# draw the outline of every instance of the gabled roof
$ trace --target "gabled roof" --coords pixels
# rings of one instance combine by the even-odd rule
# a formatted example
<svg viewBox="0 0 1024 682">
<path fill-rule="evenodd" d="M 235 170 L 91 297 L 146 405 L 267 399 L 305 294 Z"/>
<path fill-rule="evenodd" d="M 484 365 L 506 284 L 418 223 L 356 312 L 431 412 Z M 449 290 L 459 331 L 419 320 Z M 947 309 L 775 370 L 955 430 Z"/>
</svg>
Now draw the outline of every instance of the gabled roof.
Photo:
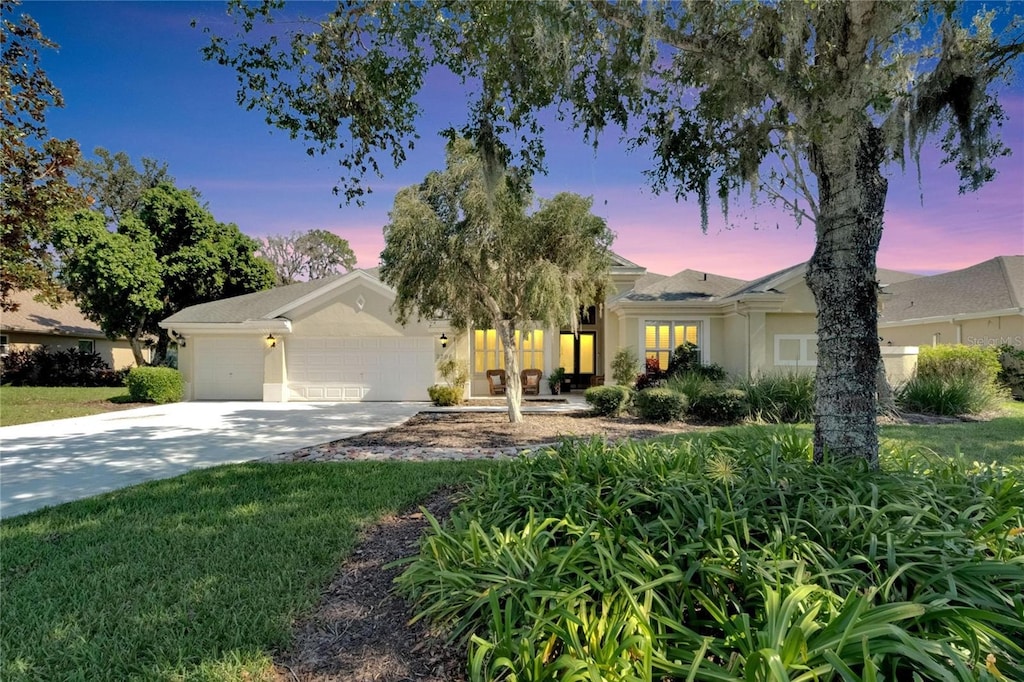
<svg viewBox="0 0 1024 682">
<path fill-rule="evenodd" d="M 1000 256 L 960 270 L 895 283 L 885 290 L 889 295 L 882 301 L 881 322 L 892 322 L 1012 310 L 1020 311 L 1024 303 L 1024 256 Z"/>
<path fill-rule="evenodd" d="M 346 273 L 289 285 L 191 306 L 163 320 L 161 325 L 219 323 L 240 323 L 259 320 L 269 320 L 279 317 L 285 317 L 293 309 L 327 294 L 345 283 L 361 279 L 382 288 L 387 289 L 379 280 L 361 269 Z"/>
<path fill-rule="evenodd" d="M 0 330 L 9 331 L 95 338 L 106 338 L 97 324 L 87 319 L 80 309 L 72 301 L 53 308 L 46 303 L 38 302 L 32 298 L 39 292 L 33 291 L 17 291 L 11 293 L 11 298 L 20 307 L 15 311 L 5 311 L 0 314 Z"/>
<path fill-rule="evenodd" d="M 714 300 L 743 284 L 743 280 L 687 269 L 668 277 L 651 278 L 637 283 L 639 285 L 616 300 L 627 302 L 678 301 L 707 301 Z"/>
</svg>

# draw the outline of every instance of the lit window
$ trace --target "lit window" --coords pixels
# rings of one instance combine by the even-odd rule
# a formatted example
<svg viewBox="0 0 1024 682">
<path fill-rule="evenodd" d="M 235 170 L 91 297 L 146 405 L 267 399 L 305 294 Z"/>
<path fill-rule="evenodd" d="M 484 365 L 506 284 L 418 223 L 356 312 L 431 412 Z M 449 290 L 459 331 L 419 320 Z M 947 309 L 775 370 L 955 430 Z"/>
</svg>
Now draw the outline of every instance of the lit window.
<svg viewBox="0 0 1024 682">
<path fill-rule="evenodd" d="M 495 329 L 476 329 L 474 333 L 474 372 L 480 374 L 492 369 L 504 369 L 504 351 Z M 516 347 L 519 351 L 520 369 L 543 369 L 544 365 L 543 351 L 544 347 L 544 330 L 532 330 L 525 333 L 515 332 Z"/>
<path fill-rule="evenodd" d="M 699 323 L 695 322 L 671 321 L 650 321 L 645 324 L 645 359 L 657 361 L 659 369 L 663 371 L 667 370 L 672 353 L 677 347 L 687 342 L 697 346 L 699 358 L 701 351 L 699 340 Z"/>
<path fill-rule="evenodd" d="M 813 367 L 817 365 L 817 355 L 816 351 L 817 341 L 816 335 L 774 335 L 774 365 L 782 366 Z"/>
</svg>

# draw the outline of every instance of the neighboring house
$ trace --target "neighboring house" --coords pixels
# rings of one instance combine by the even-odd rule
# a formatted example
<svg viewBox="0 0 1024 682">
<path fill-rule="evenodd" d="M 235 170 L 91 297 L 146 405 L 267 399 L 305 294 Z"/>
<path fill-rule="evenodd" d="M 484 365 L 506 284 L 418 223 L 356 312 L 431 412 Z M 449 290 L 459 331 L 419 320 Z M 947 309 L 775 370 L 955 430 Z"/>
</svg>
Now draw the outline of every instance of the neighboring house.
<svg viewBox="0 0 1024 682">
<path fill-rule="evenodd" d="M 894 284 L 885 289 L 881 297 L 879 331 L 883 345 L 913 345 L 958 344 L 990 346 L 1009 345 L 1024 349 L 1024 255 L 997 257 L 963 269 Z"/>
<path fill-rule="evenodd" d="M 277 401 L 345 400 L 426 400 L 426 387 L 440 380 L 435 369 L 438 359 L 450 354 L 465 361 L 471 372 L 470 394 L 488 395 L 486 370 L 503 368 L 504 360 L 494 329 L 476 329 L 458 336 L 443 320 L 413 322 L 402 328 L 390 311 L 396 292 L 379 280 L 375 270 L 363 270 L 190 307 L 161 322 L 183 342 L 178 355 L 190 399 L 235 399 Z M 610 276 L 613 287 L 604 304 L 581 311 L 578 334 L 567 329 L 537 329 L 523 333 L 518 343 L 521 369 L 536 368 L 546 374 L 562 366 L 578 389 L 611 374 L 611 361 L 618 350 L 632 346 L 641 358 L 656 358 L 664 368 L 672 350 L 686 340 L 698 346 L 703 362 L 720 364 L 733 375 L 750 375 L 779 371 L 806 371 L 816 366 L 816 313 L 813 298 L 804 280 L 806 264 L 797 265 L 749 282 L 688 269 L 669 277 L 648 272 L 643 267 L 613 254 Z M 906 341 L 883 342 L 883 356 L 892 379 L 903 379 L 912 368 L 916 350 L 902 347 L 931 342 L 909 335 Z M 925 277 L 879 269 L 879 283 L 885 292 L 943 276 Z M 981 298 L 974 305 L 979 314 L 1001 304 Z"/>
<path fill-rule="evenodd" d="M 71 302 L 55 307 L 33 300 L 34 291 L 17 291 L 12 294 L 12 300 L 19 305 L 18 310 L 0 312 L 0 352 L 4 355 L 11 351 L 26 350 L 42 346 L 57 350 L 78 349 L 97 353 L 112 369 L 120 369 L 135 365 L 130 345 L 126 339 L 111 340 L 106 337 L 96 324 L 87 319 L 79 308 Z"/>
</svg>

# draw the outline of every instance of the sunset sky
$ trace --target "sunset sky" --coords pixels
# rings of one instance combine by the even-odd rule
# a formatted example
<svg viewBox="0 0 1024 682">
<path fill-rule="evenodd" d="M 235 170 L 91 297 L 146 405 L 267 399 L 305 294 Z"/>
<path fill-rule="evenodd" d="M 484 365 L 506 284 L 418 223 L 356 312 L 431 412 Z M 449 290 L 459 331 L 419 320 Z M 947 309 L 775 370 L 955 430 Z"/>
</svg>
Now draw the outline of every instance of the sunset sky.
<svg viewBox="0 0 1024 682">
<path fill-rule="evenodd" d="M 397 189 L 421 180 L 427 171 L 443 167 L 443 141 L 435 132 L 449 124 L 461 124 L 465 95 L 451 79 L 433 79 L 423 100 L 426 111 L 415 153 L 397 170 L 384 166 L 384 180 L 368 179 L 375 192 L 363 207 L 341 205 L 331 191 L 337 180 L 337 157 L 308 157 L 303 144 L 266 125 L 260 112 L 247 112 L 235 102 L 236 75 L 227 68 L 203 61 L 198 51 L 207 41 L 202 32 L 189 26 L 192 19 L 223 32 L 231 31 L 222 2 L 28 2 L 20 8 L 38 21 L 44 34 L 60 44 L 60 50 L 43 53 L 41 65 L 65 96 L 66 108 L 49 112 L 50 135 L 76 138 L 88 157 L 95 147 L 127 152 L 138 165 L 144 155 L 167 163 L 179 186 L 196 186 L 217 220 L 236 223 L 248 235 L 261 236 L 315 228 L 328 229 L 350 241 L 362 268 L 376 265 L 383 243 L 382 229 Z M 687 267 L 748 280 L 807 259 L 814 248 L 813 225 L 796 227 L 792 217 L 766 203 L 753 208 L 741 200 L 731 211 L 729 228 L 716 210 L 706 235 L 701 232 L 696 200 L 677 203 L 673 197 L 652 195 L 642 174 L 649 161 L 643 154 L 626 155 L 613 134 L 606 135 L 596 153 L 576 132 L 552 126 L 547 133 L 549 175 L 535 179 L 535 191 L 541 198 L 569 190 L 593 197 L 595 210 L 617 235 L 615 251 L 656 273 L 671 274 Z M 977 193 L 958 196 L 955 170 L 937 164 L 942 154 L 934 147 L 924 150 L 920 186 L 915 169 L 890 168 L 885 230 L 878 259 L 879 267 L 929 273 L 960 268 L 999 255 L 1024 254 L 1024 79 L 1019 73 L 1000 98 L 1009 117 L 1002 138 L 1016 153 L 997 162 L 998 178 Z M 322 12 L 322 5 L 305 5 L 306 13 Z"/>
</svg>

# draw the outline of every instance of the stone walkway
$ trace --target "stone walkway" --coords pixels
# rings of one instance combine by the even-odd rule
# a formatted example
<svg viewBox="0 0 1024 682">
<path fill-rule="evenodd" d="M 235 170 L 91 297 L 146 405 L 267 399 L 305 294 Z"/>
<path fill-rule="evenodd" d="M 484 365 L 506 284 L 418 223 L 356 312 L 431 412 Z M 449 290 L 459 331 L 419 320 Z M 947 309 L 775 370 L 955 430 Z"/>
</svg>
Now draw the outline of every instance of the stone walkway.
<svg viewBox="0 0 1024 682">
<path fill-rule="evenodd" d="M 271 462 L 327 462 L 350 461 L 383 461 L 387 460 L 406 461 L 457 461 L 475 459 L 510 459 L 522 454 L 528 455 L 541 450 L 556 447 L 558 443 L 539 444 L 526 447 L 482 448 L 397 447 L 379 446 L 346 446 L 340 443 L 328 443 L 293 451 L 280 453 L 263 458 L 258 461 Z"/>
</svg>

